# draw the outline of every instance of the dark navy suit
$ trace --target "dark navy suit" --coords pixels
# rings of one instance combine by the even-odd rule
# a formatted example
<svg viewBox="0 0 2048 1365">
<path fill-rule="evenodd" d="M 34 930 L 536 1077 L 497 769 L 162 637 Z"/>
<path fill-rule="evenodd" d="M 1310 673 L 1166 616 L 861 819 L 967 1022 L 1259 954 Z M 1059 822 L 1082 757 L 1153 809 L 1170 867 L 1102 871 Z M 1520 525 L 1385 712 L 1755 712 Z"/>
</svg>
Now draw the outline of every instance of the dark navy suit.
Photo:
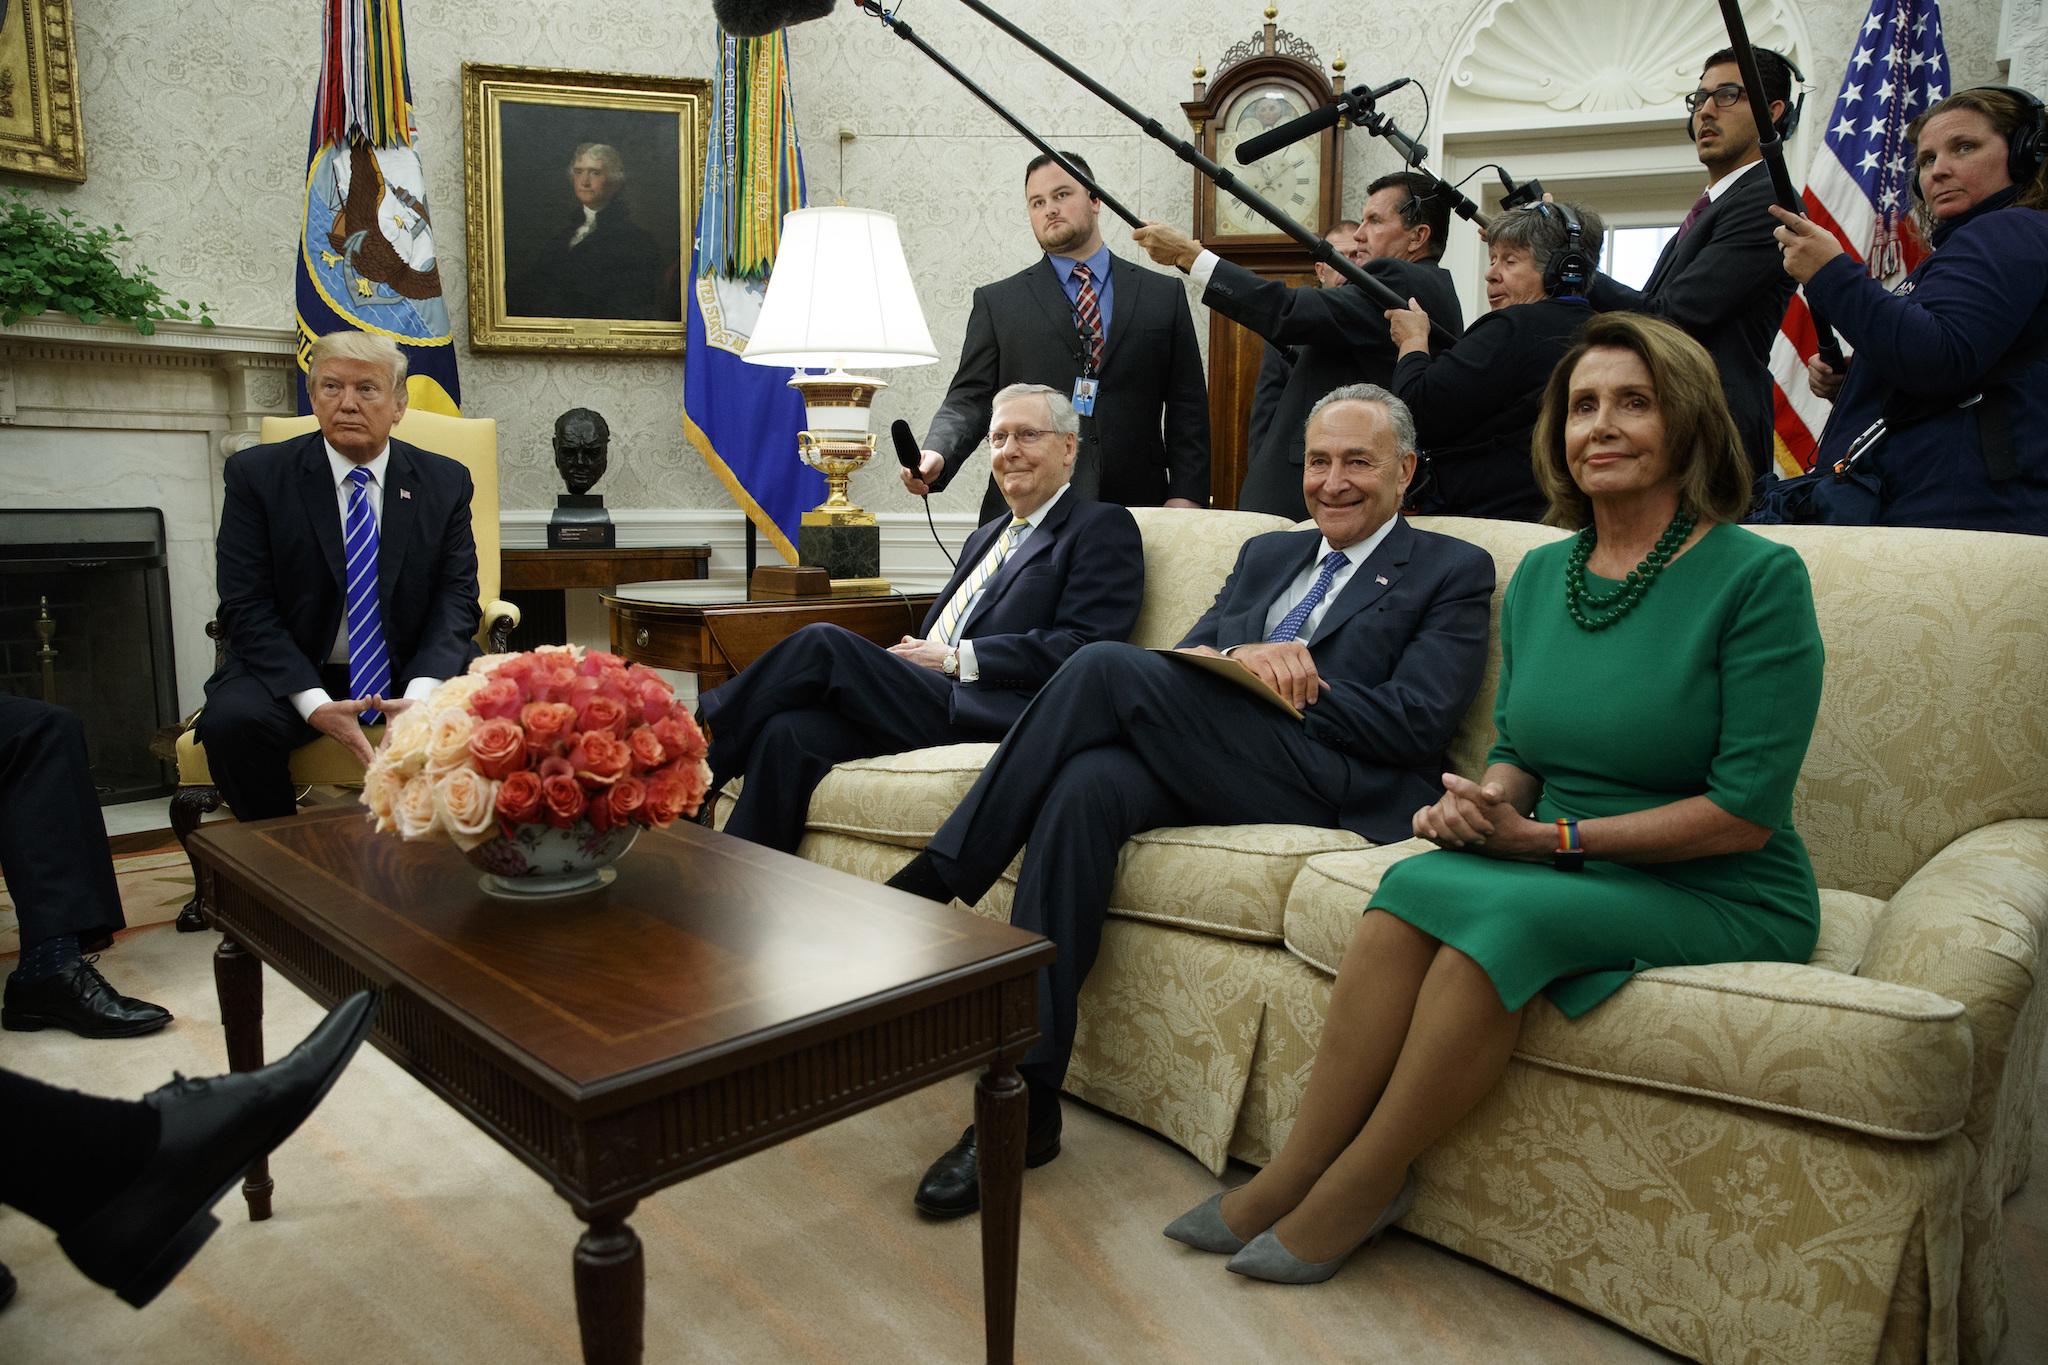
<svg viewBox="0 0 2048 1365">
<path fill-rule="evenodd" d="M 1482 680 L 1495 571 L 1489 555 L 1472 545 L 1399 523 L 1354 571 L 1305 643 L 1329 689 L 1298 721 L 1230 682 L 1150 651 L 1124 645 L 1094 645 L 1079 651 L 1031 704 L 927 850 L 947 885 L 964 901 L 978 901 L 1023 848 L 1011 922 L 1051 938 L 1060 955 L 1039 983 L 1042 1038 L 1022 1065 L 1031 1081 L 1057 1088 L 1072 1050 L 1078 994 L 1097 953 L 1120 846 L 1147 828 L 1187 824 L 1284 823 L 1347 828 L 1379 843 L 1406 838 L 1414 810 L 1439 798 L 1446 749 Z M 1181 643 L 1222 649 L 1265 639 L 1267 612 L 1322 546 L 1318 531 L 1272 532 L 1249 540 L 1215 602 Z"/>
<path fill-rule="evenodd" d="M 215 781 L 239 820 L 291 814 L 290 750 L 319 737 L 287 700 L 294 693 L 325 686 L 339 699 L 348 681 L 325 666 L 343 617 L 346 578 L 341 520 L 333 471 L 318 431 L 283 442 L 253 447 L 227 460 L 221 525 L 217 540 L 217 580 L 224 659 L 206 685 L 207 703 L 196 725 Z M 416 677 L 445 678 L 460 673 L 478 652 L 474 640 L 480 613 L 469 472 L 461 463 L 393 439 L 383 482 L 379 543 L 378 594 L 395 698 Z"/>
<path fill-rule="evenodd" d="M 716 785 L 737 774 L 751 774 L 724 829 L 739 837 L 792 853 L 802 837 L 812 791 L 834 765 L 851 759 L 1002 736 L 1070 655 L 1090 642 L 1126 639 L 1136 623 L 1143 595 L 1144 558 L 1136 522 L 1121 505 L 1085 501 L 1070 488 L 1001 566 L 962 625 L 963 638 L 971 641 L 979 673 L 976 682 L 952 680 L 835 625 L 806 625 L 729 682 L 704 695 L 700 713 L 712 730 L 709 760 Z M 970 575 L 1009 522 L 1004 518 L 979 527 L 964 544 L 954 573 L 919 629 L 928 637 L 957 587 Z"/>
</svg>

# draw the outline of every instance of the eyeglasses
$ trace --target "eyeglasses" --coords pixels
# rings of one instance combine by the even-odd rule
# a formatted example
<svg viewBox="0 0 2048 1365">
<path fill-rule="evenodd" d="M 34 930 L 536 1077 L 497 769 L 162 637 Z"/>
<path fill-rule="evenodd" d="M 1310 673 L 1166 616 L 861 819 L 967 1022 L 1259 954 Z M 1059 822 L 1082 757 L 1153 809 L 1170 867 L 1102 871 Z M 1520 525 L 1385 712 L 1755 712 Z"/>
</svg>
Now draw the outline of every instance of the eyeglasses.
<svg viewBox="0 0 2048 1365">
<path fill-rule="evenodd" d="M 1023 445 L 1034 445 L 1043 438 L 1054 433 L 1046 429 L 1028 428 L 1021 428 L 1013 430 L 993 430 L 988 433 L 988 442 L 992 450 L 1002 449 L 1013 441 Z"/>
<path fill-rule="evenodd" d="M 1721 85 L 1710 90 L 1696 90 L 1684 96 L 1684 104 L 1689 114 L 1694 113 L 1710 99 L 1718 109 L 1730 108 L 1746 98 L 1746 92 L 1743 86 L 1731 83 Z"/>
</svg>

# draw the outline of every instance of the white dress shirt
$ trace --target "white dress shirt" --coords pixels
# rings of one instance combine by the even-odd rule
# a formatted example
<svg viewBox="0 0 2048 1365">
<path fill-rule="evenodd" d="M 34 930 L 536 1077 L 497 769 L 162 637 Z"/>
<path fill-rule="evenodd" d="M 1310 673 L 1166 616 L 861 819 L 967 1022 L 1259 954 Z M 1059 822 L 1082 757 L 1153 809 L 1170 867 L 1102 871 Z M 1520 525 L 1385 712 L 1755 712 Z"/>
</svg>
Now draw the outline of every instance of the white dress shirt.
<svg viewBox="0 0 2048 1365">
<path fill-rule="evenodd" d="M 1062 484 L 1047 500 L 1024 518 L 1027 528 L 1018 532 L 1009 554 L 1013 558 L 1023 547 L 1051 509 L 1069 489 L 1070 485 Z M 979 671 L 971 640 L 963 638 L 957 646 L 958 660 L 957 678 L 964 683 L 978 681 Z M 988 588 L 986 584 L 969 599 L 967 609 L 960 614 L 963 621 L 975 611 Z"/>
<path fill-rule="evenodd" d="M 1348 562 L 1337 570 L 1326 593 L 1302 624 L 1295 639 L 1305 644 L 1313 635 L 1330 607 L 1337 599 L 1358 567 L 1383 541 L 1395 525 L 1395 518 L 1391 516 L 1374 533 L 1342 550 Z M 1325 537 L 1305 568 L 1299 572 L 1268 610 L 1261 639 L 1269 635 L 1308 592 L 1319 575 L 1322 561 L 1334 548 Z"/>
<path fill-rule="evenodd" d="M 345 532 L 351 489 L 349 473 L 357 466 L 323 439 L 323 444 L 334 480 L 340 524 Z M 388 441 L 383 450 L 364 466 L 370 471 L 371 479 L 364 493 L 381 535 L 383 490 L 391 450 Z M 334 700 L 324 687 L 316 687 L 290 694 L 288 699 L 303 720 L 320 706 Z M 347 620 L 345 612 L 324 663 L 344 666 L 348 661 Z M 419 700 L 430 694 L 442 679 L 418 677 L 412 680 L 403 694 L 405 700 Z"/>
</svg>

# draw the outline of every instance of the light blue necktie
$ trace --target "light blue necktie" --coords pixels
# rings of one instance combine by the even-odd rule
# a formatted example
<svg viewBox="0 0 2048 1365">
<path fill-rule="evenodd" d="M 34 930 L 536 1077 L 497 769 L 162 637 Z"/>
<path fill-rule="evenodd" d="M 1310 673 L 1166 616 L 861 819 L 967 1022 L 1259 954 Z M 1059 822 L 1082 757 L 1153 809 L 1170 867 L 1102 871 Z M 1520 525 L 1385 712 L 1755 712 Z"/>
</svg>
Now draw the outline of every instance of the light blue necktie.
<svg viewBox="0 0 2048 1365">
<path fill-rule="evenodd" d="M 1347 562 L 1347 555 L 1341 550 L 1334 550 L 1324 557 L 1317 577 L 1306 593 L 1274 628 L 1267 638 L 1271 643 L 1294 641 L 1309 617 L 1328 592 L 1335 575 Z"/>
<path fill-rule="evenodd" d="M 378 595 L 379 530 L 367 494 L 373 477 L 367 468 L 359 466 L 349 471 L 350 491 L 344 530 L 346 569 L 346 614 L 351 694 L 356 697 L 388 696 L 391 679 L 390 662 L 381 620 Z M 372 724 L 382 719 L 382 712 L 368 709 L 359 715 L 363 724 Z"/>
</svg>

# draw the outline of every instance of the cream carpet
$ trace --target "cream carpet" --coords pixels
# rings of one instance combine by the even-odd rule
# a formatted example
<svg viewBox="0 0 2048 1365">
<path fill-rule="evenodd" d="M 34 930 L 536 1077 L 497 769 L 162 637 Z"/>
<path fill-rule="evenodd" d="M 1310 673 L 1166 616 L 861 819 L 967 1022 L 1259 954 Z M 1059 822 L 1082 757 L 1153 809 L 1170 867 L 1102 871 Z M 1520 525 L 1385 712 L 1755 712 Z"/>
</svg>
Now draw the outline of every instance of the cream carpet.
<svg viewBox="0 0 2048 1365">
<path fill-rule="evenodd" d="M 272 1160 L 278 1214 L 266 1224 L 248 1224 L 238 1190 L 220 1205 L 221 1231 L 151 1307 L 138 1313 L 72 1271 L 40 1224 L 0 1210 L 0 1257 L 21 1280 L 17 1301 L 0 1315 L 0 1360 L 10 1365 L 135 1362 L 153 1365 L 280 1365 L 370 1361 L 494 1365 L 579 1359 L 569 1258 L 582 1226 L 538 1177 L 367 1047 L 318 1112 Z M 1319 1288 L 1264 1287 L 1224 1273 L 1221 1260 L 1165 1242 L 1159 1227 L 1216 1188 L 1206 1171 L 1161 1138 L 1070 1103 L 1064 1155 L 1027 1177 L 1019 1300 L 1019 1359 L 1034 1361 L 1222 1361 L 1633 1362 L 1671 1359 L 1629 1333 L 1429 1244 L 1396 1232 Z M 971 1111 L 971 1081 L 947 1082 L 666 1191 L 642 1204 L 631 1219 L 645 1246 L 648 1362 L 969 1361 L 982 1357 L 978 1220 L 927 1224 L 908 1202 L 915 1175 L 954 1139 Z M 118 989 L 171 1007 L 177 1021 L 150 1039 L 88 1042 L 63 1033 L 0 1034 L 0 1065 L 96 1093 L 133 1097 L 180 1072 L 206 1075 L 226 1065 L 211 972 L 212 935 L 180 936 L 163 922 L 128 931 L 100 963 Z M 2048 1360 L 2048 1151 L 2037 1150 L 2035 1180 L 2008 1205 L 2014 1321 L 2001 1362 Z M 123 860 L 124 895 L 133 921 L 167 917 L 190 891 L 182 867 Z M 317 1006 L 266 970 L 266 1035 L 273 1057 L 317 1023 Z"/>
</svg>

